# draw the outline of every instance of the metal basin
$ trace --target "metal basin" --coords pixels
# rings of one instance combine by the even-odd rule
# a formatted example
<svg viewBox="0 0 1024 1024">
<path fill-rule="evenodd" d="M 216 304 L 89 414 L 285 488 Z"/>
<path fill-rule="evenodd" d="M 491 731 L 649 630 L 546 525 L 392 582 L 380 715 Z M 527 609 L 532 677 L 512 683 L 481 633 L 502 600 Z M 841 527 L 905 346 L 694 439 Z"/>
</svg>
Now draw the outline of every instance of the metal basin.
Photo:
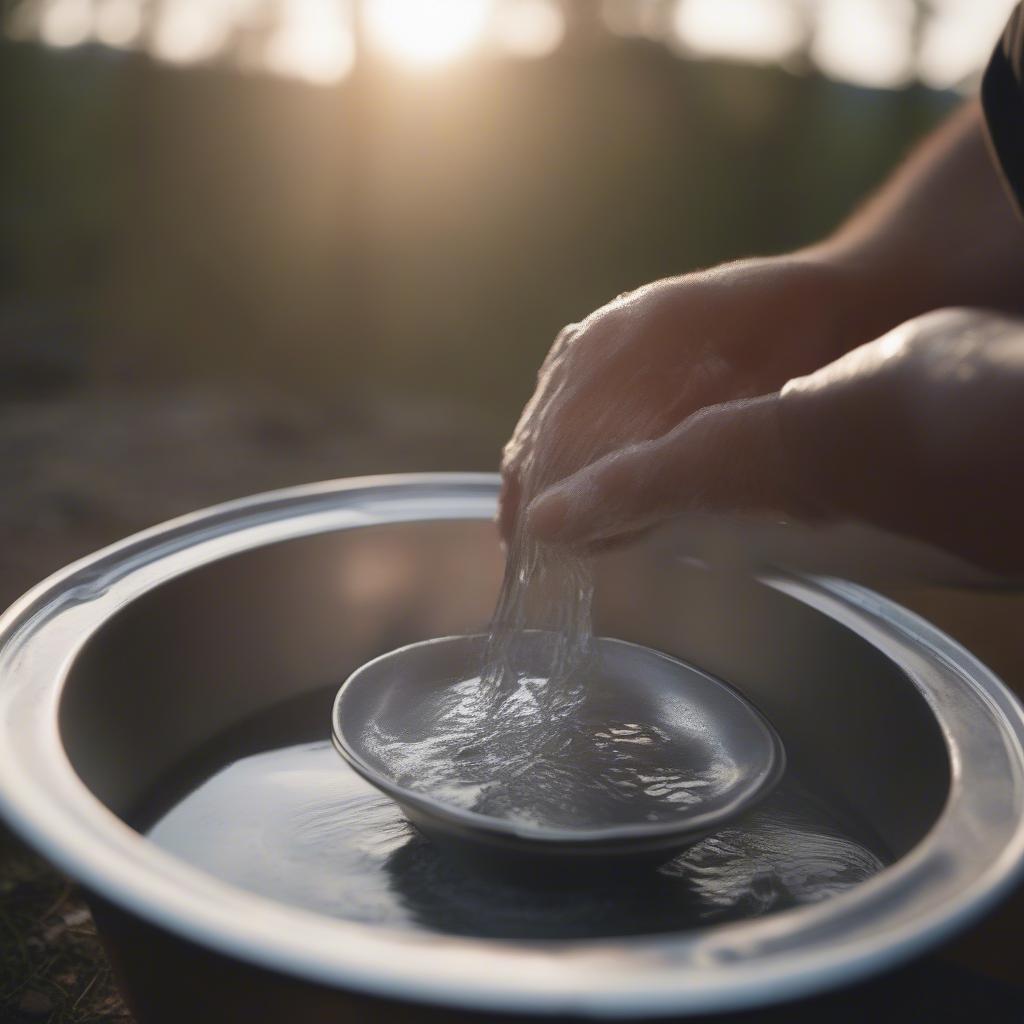
<svg viewBox="0 0 1024 1024">
<path fill-rule="evenodd" d="M 158 527 L 69 567 L 27 594 L 0 622 L 0 809 L 17 832 L 86 886 L 128 995 L 142 1020 L 328 1021 L 345 1012 L 373 1020 L 450 1018 L 450 1010 L 613 1017 L 699 1013 L 758 1006 L 850 982 L 935 945 L 989 907 L 1016 880 L 1024 853 L 1023 724 L 1018 703 L 982 664 L 927 623 L 868 591 L 840 581 L 777 575 L 754 580 L 688 565 L 662 540 L 606 557 L 599 566 L 595 624 L 601 633 L 662 650 L 728 681 L 766 714 L 782 736 L 791 768 L 809 773 L 870 828 L 890 854 L 891 865 L 843 894 L 768 916 L 648 934 L 523 941 L 408 931 L 319 915 L 226 883 L 165 852 L 127 824 L 141 801 L 178 763 L 237 724 L 303 694 L 330 694 L 351 671 L 382 652 L 429 637 L 478 631 L 486 623 L 498 587 L 501 558 L 492 524 L 498 481 L 489 475 L 433 475 L 327 483 L 238 501 Z"/>
</svg>

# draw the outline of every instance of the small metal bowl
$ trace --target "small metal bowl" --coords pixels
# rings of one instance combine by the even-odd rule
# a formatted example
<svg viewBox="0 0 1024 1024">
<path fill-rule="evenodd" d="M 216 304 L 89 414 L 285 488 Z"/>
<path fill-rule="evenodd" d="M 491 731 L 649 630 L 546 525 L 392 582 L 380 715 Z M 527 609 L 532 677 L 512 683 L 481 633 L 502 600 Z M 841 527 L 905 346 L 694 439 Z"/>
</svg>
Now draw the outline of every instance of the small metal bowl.
<svg viewBox="0 0 1024 1024">
<path fill-rule="evenodd" d="M 428 836 L 482 863 L 504 867 L 521 860 L 580 865 L 580 860 L 620 864 L 622 858 L 663 861 L 746 811 L 770 792 L 785 770 L 783 742 L 763 715 L 732 687 L 698 669 L 650 648 L 610 638 L 595 638 L 587 668 L 585 698 L 579 713 L 592 715 L 595 722 L 643 723 L 671 743 L 672 770 L 701 781 L 695 795 L 671 813 L 671 820 L 644 820 L 644 801 L 621 800 L 608 806 L 607 820 L 578 827 L 553 827 L 513 818 L 498 817 L 446 802 L 402 783 L 371 736 L 418 740 L 424 732 L 424 706 L 439 690 L 478 675 L 484 660 L 486 636 L 448 636 L 405 646 L 374 659 L 355 671 L 339 690 L 333 707 L 332 732 L 335 747 L 354 770 L 397 802 L 411 822 Z M 551 635 L 538 631 L 525 634 L 515 647 L 515 670 L 522 675 L 545 675 Z"/>
</svg>

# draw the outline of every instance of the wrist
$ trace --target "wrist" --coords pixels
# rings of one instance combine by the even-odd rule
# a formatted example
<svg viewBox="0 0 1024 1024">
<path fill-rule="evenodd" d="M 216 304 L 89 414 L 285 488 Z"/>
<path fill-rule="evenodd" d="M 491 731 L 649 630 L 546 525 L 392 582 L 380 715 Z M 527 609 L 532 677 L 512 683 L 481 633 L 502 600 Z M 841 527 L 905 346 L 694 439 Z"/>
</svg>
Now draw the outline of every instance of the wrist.
<svg viewBox="0 0 1024 1024">
<path fill-rule="evenodd" d="M 833 359 L 886 333 L 901 323 L 932 308 L 924 288 L 916 282 L 886 266 L 885 261 L 858 247 L 846 244 L 840 239 L 831 239 L 795 254 L 790 258 L 816 268 L 823 281 L 817 283 L 817 301 L 828 304 L 829 333 L 833 346 L 828 355 Z"/>
<path fill-rule="evenodd" d="M 788 335 L 806 350 L 798 357 L 801 364 L 789 368 L 792 376 L 807 373 L 834 360 L 891 329 L 901 318 L 894 306 L 880 300 L 878 283 L 868 270 L 825 244 L 776 258 L 775 278 L 780 304 L 776 313 L 789 327 Z"/>
</svg>

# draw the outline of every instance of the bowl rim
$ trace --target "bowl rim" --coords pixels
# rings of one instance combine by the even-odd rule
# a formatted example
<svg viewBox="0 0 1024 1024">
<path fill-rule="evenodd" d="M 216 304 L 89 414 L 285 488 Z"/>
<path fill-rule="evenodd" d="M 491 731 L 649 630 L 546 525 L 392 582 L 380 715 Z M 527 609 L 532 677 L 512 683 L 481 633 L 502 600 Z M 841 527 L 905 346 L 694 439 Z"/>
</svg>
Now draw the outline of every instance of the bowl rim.
<svg viewBox="0 0 1024 1024">
<path fill-rule="evenodd" d="M 593 637 L 594 645 L 633 649 L 679 666 L 729 694 L 756 725 L 763 740 L 765 757 L 757 772 L 736 784 L 729 802 L 710 811 L 686 817 L 683 822 L 638 823 L 583 829 L 541 826 L 495 818 L 404 787 L 369 763 L 349 738 L 343 724 L 342 706 L 347 696 L 381 665 L 409 651 L 485 641 L 486 633 L 436 637 L 407 644 L 373 658 L 356 669 L 344 680 L 331 705 L 332 745 L 354 771 L 401 805 L 409 805 L 429 818 L 500 841 L 511 839 L 521 842 L 516 851 L 527 854 L 531 848 L 539 854 L 555 852 L 550 848 L 558 847 L 560 853 L 586 853 L 589 847 L 602 846 L 602 851 L 614 855 L 605 845 L 613 844 L 617 852 L 628 853 L 638 846 L 648 848 L 653 840 L 664 840 L 659 846 L 670 850 L 669 841 L 692 839 L 749 810 L 768 796 L 783 776 L 786 764 L 785 748 L 775 728 L 753 702 L 723 680 L 691 664 L 659 650 L 613 637 Z M 546 633 L 542 629 L 528 633 Z"/>
<path fill-rule="evenodd" d="M 923 839 L 900 860 L 852 890 L 818 904 L 702 932 L 617 939 L 535 942 L 481 941 L 331 920 L 273 902 L 213 878 L 163 851 L 124 824 L 80 780 L 61 744 L 58 717 L 63 686 L 83 645 L 118 611 L 161 584 L 204 565 L 266 545 L 337 530 L 414 521 L 492 520 L 499 490 L 498 474 L 422 474 L 330 481 L 261 494 L 205 509 L 141 532 L 59 570 L 18 599 L 0 619 L 0 814 L 18 835 L 105 902 L 187 942 L 235 960 L 317 984 L 407 1001 L 478 1010 L 614 1018 L 736 1010 L 811 994 L 898 964 L 936 944 L 986 911 L 1021 877 L 1024 866 L 1024 709 L 998 678 L 968 651 L 923 619 L 862 586 L 825 577 L 764 570 L 759 582 L 836 621 L 895 661 L 937 717 L 951 762 L 950 792 L 943 810 Z M 983 779 L 995 788 L 984 801 L 969 799 L 967 782 Z"/>
</svg>

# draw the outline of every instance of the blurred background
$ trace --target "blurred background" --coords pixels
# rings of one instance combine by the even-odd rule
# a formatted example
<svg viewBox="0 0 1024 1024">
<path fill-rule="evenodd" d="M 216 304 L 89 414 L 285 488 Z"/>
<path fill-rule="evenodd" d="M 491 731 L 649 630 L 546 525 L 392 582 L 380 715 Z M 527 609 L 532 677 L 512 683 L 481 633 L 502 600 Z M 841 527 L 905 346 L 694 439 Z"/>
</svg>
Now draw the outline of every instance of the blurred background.
<svg viewBox="0 0 1024 1024">
<path fill-rule="evenodd" d="M 725 259 L 785 250 L 826 233 L 973 84 L 1011 7 L 1009 0 L 241 0 L 4 0 L 0 48 L 0 455 L 9 474 L 0 503 L 0 603 L 77 554 L 180 511 L 265 488 L 346 474 L 423 469 L 493 469 L 541 359 L 558 329 L 629 287 Z"/>
<path fill-rule="evenodd" d="M 35 0 L 0 0 L 0 466 L 0 606 L 67 560 L 171 515 L 254 491 L 328 477 L 409 470 L 493 469 L 547 347 L 561 326 L 644 281 L 742 256 L 784 251 L 828 232 L 976 82 L 1013 0 Z M 68 1020 L 127 1020 L 103 968 L 86 916 L 64 885 L 7 838 L 0 876 L 9 942 L 0 977 L 0 1018 Z M 1021 663 L 1004 639 L 980 633 L 1011 606 L 918 600 L 999 668 Z"/>
</svg>

